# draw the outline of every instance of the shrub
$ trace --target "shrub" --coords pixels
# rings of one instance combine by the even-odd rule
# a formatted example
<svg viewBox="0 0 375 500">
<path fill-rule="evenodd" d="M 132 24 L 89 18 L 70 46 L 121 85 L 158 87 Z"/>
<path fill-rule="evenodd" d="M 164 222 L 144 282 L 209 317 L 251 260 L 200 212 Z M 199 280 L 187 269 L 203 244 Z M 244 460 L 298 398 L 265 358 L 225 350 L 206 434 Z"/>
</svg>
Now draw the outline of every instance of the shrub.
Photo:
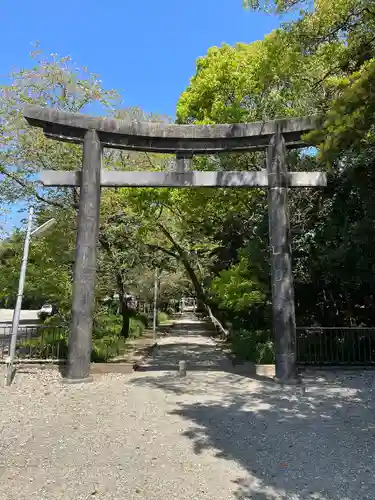
<svg viewBox="0 0 375 500">
<path fill-rule="evenodd" d="M 245 257 L 241 256 L 239 262 L 228 269 L 222 270 L 217 277 L 214 278 L 211 284 L 211 289 L 214 299 L 218 304 L 220 308 L 227 309 L 232 311 L 241 312 L 253 307 L 264 303 L 266 299 L 266 295 L 262 285 L 257 281 L 253 273 L 249 267 L 249 263 Z"/>
<path fill-rule="evenodd" d="M 24 340 L 20 342 L 18 353 L 20 357 L 26 357 L 44 359 L 66 359 L 68 350 L 68 328 L 52 326 L 53 327 L 40 327 L 38 333 L 39 335 L 33 338 Z"/>
<path fill-rule="evenodd" d="M 168 321 L 169 319 L 169 317 L 167 313 L 162 311 L 159 311 L 158 314 L 158 323 L 164 323 Z"/>
<path fill-rule="evenodd" d="M 118 335 L 121 330 L 122 320 L 121 316 L 113 314 L 100 314 L 95 317 L 94 321 L 93 332 L 93 339 L 99 339 L 105 336 Z"/>
<path fill-rule="evenodd" d="M 110 359 L 124 353 L 126 349 L 126 339 L 120 335 L 122 324 L 122 319 L 120 315 L 106 315 L 98 315 L 95 319 L 93 338 L 92 361 L 97 362 L 105 362 Z M 130 318 L 130 330 L 129 339 L 136 338 L 142 335 L 147 326 L 148 321 L 146 316 L 142 315 L 135 315 Z"/>
<path fill-rule="evenodd" d="M 91 357 L 91 361 L 96 362 L 105 362 L 112 358 L 124 353 L 126 349 L 126 339 L 118 335 L 106 335 L 98 339 L 94 339 L 93 341 Z"/>
<path fill-rule="evenodd" d="M 145 317 L 140 317 L 136 316 L 131 318 L 130 319 L 130 333 L 129 338 L 136 338 L 142 335 L 147 326 L 147 321 L 145 324 Z"/>
<path fill-rule="evenodd" d="M 250 331 L 245 329 L 241 329 L 232 333 L 229 341 L 232 352 L 241 360 L 252 361 L 259 364 L 271 364 L 275 362 L 274 347 L 270 330 L 260 330 Z"/>
<path fill-rule="evenodd" d="M 142 314 L 137 314 L 131 319 L 135 319 L 143 323 L 144 327 L 147 328 L 149 324 L 149 319 L 146 315 Z"/>
<path fill-rule="evenodd" d="M 34 338 L 24 340 L 20 342 L 18 353 L 22 357 L 27 357 L 43 359 L 67 359 L 69 327 L 52 325 L 40 327 Z M 105 362 L 114 357 L 124 353 L 126 349 L 126 339 L 120 335 L 122 320 L 121 316 L 117 315 L 108 315 L 102 314 L 95 317 L 93 330 L 92 353 L 91 360 L 95 362 Z M 142 335 L 146 328 L 148 323 L 147 318 L 143 315 L 138 315 L 130 318 L 130 334 L 129 338 L 136 338 Z"/>
</svg>

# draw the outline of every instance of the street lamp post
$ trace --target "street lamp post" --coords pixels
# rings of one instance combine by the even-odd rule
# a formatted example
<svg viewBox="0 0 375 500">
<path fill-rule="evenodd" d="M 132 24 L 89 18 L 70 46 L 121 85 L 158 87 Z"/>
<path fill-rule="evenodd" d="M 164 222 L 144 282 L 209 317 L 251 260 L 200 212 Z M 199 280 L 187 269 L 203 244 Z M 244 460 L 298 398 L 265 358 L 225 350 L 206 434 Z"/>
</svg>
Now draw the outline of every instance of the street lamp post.
<svg viewBox="0 0 375 500">
<path fill-rule="evenodd" d="M 13 315 L 12 323 L 11 340 L 9 355 L 7 360 L 6 379 L 6 384 L 7 386 L 11 385 L 13 376 L 13 367 L 16 349 L 17 340 L 17 336 L 20 318 L 25 281 L 28 257 L 29 249 L 31 238 L 39 235 L 55 223 L 55 218 L 51 219 L 34 230 L 32 230 L 33 214 L 33 208 L 30 206 L 26 234 L 24 243 L 23 256 L 21 266 L 18 289 L 16 304 Z"/>
</svg>

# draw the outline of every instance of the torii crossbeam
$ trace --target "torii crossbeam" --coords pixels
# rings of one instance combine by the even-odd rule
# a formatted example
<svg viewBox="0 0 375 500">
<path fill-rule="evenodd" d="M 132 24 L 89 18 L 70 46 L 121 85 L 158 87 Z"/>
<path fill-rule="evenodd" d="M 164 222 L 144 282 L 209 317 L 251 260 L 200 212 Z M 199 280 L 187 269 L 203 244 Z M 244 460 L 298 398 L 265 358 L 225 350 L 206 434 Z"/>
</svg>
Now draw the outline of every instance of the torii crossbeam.
<svg viewBox="0 0 375 500">
<path fill-rule="evenodd" d="M 288 172 L 286 162 L 286 148 L 306 147 L 301 137 L 315 127 L 315 119 L 297 118 L 242 124 L 204 125 L 175 125 L 99 118 L 34 106 L 26 106 L 24 116 L 31 125 L 43 128 L 45 135 L 54 139 L 83 144 L 83 159 L 82 170 L 78 172 L 45 170 L 40 174 L 44 186 L 80 186 L 80 197 L 75 266 L 73 289 L 72 322 L 70 333 L 66 382 L 82 382 L 90 380 L 90 361 L 92 342 L 92 320 L 96 267 L 96 251 L 99 227 L 100 187 L 173 187 L 178 188 L 219 187 L 243 188 L 268 187 L 269 231 L 271 255 L 271 269 L 273 328 L 276 350 L 276 379 L 284 383 L 293 383 L 297 382 L 296 363 L 296 332 L 287 194 L 288 188 L 325 186 L 327 181 L 324 172 Z M 109 171 L 101 169 L 103 147 L 152 152 L 171 153 L 176 155 L 176 166 L 174 172 L 147 172 Z M 267 158 L 267 169 L 263 171 L 191 171 L 192 155 L 266 150 Z"/>
</svg>

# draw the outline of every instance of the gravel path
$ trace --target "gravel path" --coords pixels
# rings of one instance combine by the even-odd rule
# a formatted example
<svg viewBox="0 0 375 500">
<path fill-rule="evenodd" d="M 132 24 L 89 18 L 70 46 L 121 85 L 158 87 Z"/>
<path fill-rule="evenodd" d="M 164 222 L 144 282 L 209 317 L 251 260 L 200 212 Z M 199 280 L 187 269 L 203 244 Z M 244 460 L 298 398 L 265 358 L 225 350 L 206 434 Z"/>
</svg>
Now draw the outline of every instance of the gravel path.
<svg viewBox="0 0 375 500">
<path fill-rule="evenodd" d="M 0 387 L 0 469 L 1 475 L 0 500 L 81 500 L 85 499 L 116 500 L 180 500 L 289 499 L 350 500 L 375 499 L 375 417 L 372 393 L 375 377 L 373 373 L 343 375 L 307 376 L 308 389 L 305 396 L 295 396 L 281 391 L 273 383 L 233 373 L 231 365 L 207 336 L 202 335 L 201 324 L 186 324 L 175 325 L 171 335 L 163 338 L 157 351 L 141 370 L 131 375 L 112 374 L 96 376 L 93 384 L 77 386 L 61 385 L 59 371 L 31 369 L 18 372 L 11 388 Z M 179 378 L 175 372 L 179 359 L 187 359 L 188 373 L 187 378 Z"/>
</svg>

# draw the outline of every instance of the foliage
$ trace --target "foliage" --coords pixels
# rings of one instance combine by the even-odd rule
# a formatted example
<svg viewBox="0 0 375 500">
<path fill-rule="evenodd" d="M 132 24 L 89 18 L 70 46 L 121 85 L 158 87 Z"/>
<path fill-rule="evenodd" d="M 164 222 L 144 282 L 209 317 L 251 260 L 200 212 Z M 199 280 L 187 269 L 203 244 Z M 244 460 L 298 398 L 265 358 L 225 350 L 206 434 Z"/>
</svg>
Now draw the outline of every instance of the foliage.
<svg viewBox="0 0 375 500">
<path fill-rule="evenodd" d="M 75 257 L 76 218 L 79 194 L 77 189 L 44 189 L 40 184 L 37 177 L 39 171 L 45 168 L 72 170 L 79 168 L 81 162 L 82 146 L 54 141 L 46 138 L 41 130 L 28 126 L 22 115 L 22 108 L 27 102 L 75 112 L 89 112 L 94 103 L 101 114 L 109 114 L 121 118 L 129 117 L 153 120 L 163 120 L 167 118 L 144 114 L 141 110 L 120 108 L 116 91 L 105 89 L 97 75 L 89 73 L 87 68 L 78 69 L 68 57 L 59 57 L 54 54 L 46 57 L 37 49 L 31 56 L 35 65 L 31 69 L 15 70 L 10 74 L 10 84 L 0 88 L 1 97 L 0 112 L 0 175 L 1 179 L 0 198 L 2 205 L 20 200 L 33 203 L 36 214 L 34 223 L 36 227 L 54 216 L 57 222 L 50 231 L 31 243 L 24 299 L 24 307 L 38 308 L 45 302 L 55 303 L 63 319 L 69 319 L 72 289 L 72 280 Z M 119 293 L 121 308 L 124 303 L 122 299 L 125 295 L 139 290 L 144 275 L 149 272 L 149 265 L 160 264 L 158 256 L 143 243 L 141 213 L 127 209 L 126 189 L 121 192 L 110 191 L 102 192 L 100 239 L 96 298 L 98 311 L 105 297 Z M 14 307 L 23 242 L 23 234 L 17 230 L 2 246 L 0 258 L 0 301 L 7 307 Z M 104 150 L 104 167 L 116 169 L 146 169 L 153 162 L 158 165 L 159 160 L 153 155 Z M 125 336 L 129 334 L 128 328 L 130 311 L 123 309 L 122 313 Z M 181 271 L 175 267 L 170 274 L 172 282 L 175 274 Z M 140 299 L 150 299 L 142 291 Z"/>
<path fill-rule="evenodd" d="M 29 308 L 39 308 L 46 302 L 54 304 L 58 307 L 60 313 L 65 316 L 70 309 L 71 291 L 72 285 L 71 281 L 73 269 L 75 237 L 74 230 L 71 225 L 71 214 L 67 211 L 59 211 L 53 210 L 41 215 L 39 221 L 44 222 L 53 216 L 58 220 L 43 236 L 31 241 L 24 293 L 24 307 Z M 0 301 L 7 307 L 14 307 L 23 250 L 23 235 L 19 232 L 15 232 L 7 242 L 7 246 L 11 250 L 0 259 Z"/>
<path fill-rule="evenodd" d="M 375 97 L 373 87 L 375 62 L 374 61 L 375 39 L 375 8 L 372 0 L 320 0 L 311 5 L 310 1 L 284 0 L 265 1 L 251 0 L 245 3 L 252 9 L 271 9 L 280 14 L 297 6 L 303 7 L 298 16 L 284 24 L 285 42 L 289 46 L 295 46 L 303 55 L 303 59 L 325 59 L 326 70 L 323 76 L 314 83 L 312 90 L 319 93 L 320 89 L 324 90 L 322 96 L 327 95 L 321 105 L 326 118 L 320 131 L 310 135 L 309 139 L 319 145 L 322 157 L 330 163 L 342 152 L 357 148 L 373 133 L 372 128 Z"/>
<path fill-rule="evenodd" d="M 37 48 L 31 55 L 34 65 L 31 69 L 14 70 L 10 75 L 10 84 L 0 86 L 0 173 L 2 178 L 0 198 L 3 202 L 14 202 L 18 199 L 41 202 L 46 201 L 52 205 L 61 207 L 72 201 L 72 193 L 61 190 L 41 190 L 36 175 L 43 168 L 70 170 L 76 170 L 80 163 L 80 146 L 47 139 L 41 130 L 27 126 L 22 115 L 23 105 L 30 103 L 76 112 L 88 110 L 93 103 L 98 103 L 103 110 L 110 110 L 117 99 L 116 92 L 104 89 L 97 75 L 89 73 L 87 68 L 77 69 L 69 57 L 58 57 L 55 53 L 47 57 Z"/>
<path fill-rule="evenodd" d="M 126 351 L 126 340 L 122 336 L 116 335 L 106 335 L 98 339 L 93 339 L 91 358 L 91 362 L 105 362 L 112 358 L 122 354 Z"/>
<path fill-rule="evenodd" d="M 20 347 L 19 354 L 21 357 L 42 359 L 66 359 L 67 353 L 68 327 L 54 324 L 51 321 L 50 324 L 40 326 L 34 337 L 22 340 L 20 343 Z"/>
<path fill-rule="evenodd" d="M 182 93 L 177 106 L 177 119 L 181 123 L 234 123 L 308 114 L 316 104 L 316 95 L 309 92 L 309 84 L 314 76 L 322 76 L 324 69 L 324 62 L 316 60 L 304 60 L 297 50 L 295 44 L 285 44 L 285 33 L 277 31 L 267 36 L 263 41 L 258 41 L 251 44 L 237 44 L 233 47 L 226 45 L 209 48 L 207 55 L 198 59 L 196 73 L 187 89 Z M 301 72 L 308 73 L 301 79 Z"/>
<path fill-rule="evenodd" d="M 231 349 L 236 358 L 240 360 L 251 361 L 260 364 L 271 364 L 275 362 L 274 351 L 274 346 L 271 333 L 269 330 L 251 330 L 239 329 L 232 334 L 228 342 Z"/>
<path fill-rule="evenodd" d="M 47 324 L 40 327 L 38 334 L 33 338 L 22 341 L 20 347 L 20 352 L 26 357 L 45 359 L 53 358 L 66 359 L 68 351 L 68 337 L 69 327 L 60 327 L 57 318 L 51 318 Z M 93 333 L 92 362 L 103 362 L 125 353 L 127 348 L 126 340 L 120 334 L 122 321 L 120 316 L 116 315 L 101 314 L 96 316 Z M 141 336 L 147 326 L 147 318 L 141 315 L 138 315 L 130 319 L 130 338 L 132 339 Z"/>
<path fill-rule="evenodd" d="M 121 317 L 117 315 L 101 315 L 96 317 L 93 336 L 93 347 L 92 360 L 97 362 L 104 361 L 123 354 L 126 352 L 127 346 L 126 339 L 122 336 L 120 334 L 122 323 Z M 136 315 L 130 318 L 129 339 L 139 338 L 145 330 L 148 322 L 146 318 L 142 315 Z"/>
<path fill-rule="evenodd" d="M 309 134 L 309 140 L 319 145 L 321 156 L 332 163 L 342 151 L 359 150 L 365 147 L 368 142 L 373 140 L 375 131 L 373 124 L 373 118 L 375 111 L 375 92 L 374 88 L 375 74 L 375 58 L 365 62 L 359 71 L 353 72 L 350 76 L 340 81 L 339 86 L 342 90 L 333 103 L 320 129 Z"/>
<path fill-rule="evenodd" d="M 307 3 L 306 0 L 243 0 L 244 7 L 250 8 L 254 10 L 263 10 L 267 12 L 271 12 L 282 13 L 294 7 L 302 6 L 303 4 Z"/>
<path fill-rule="evenodd" d="M 315 3 L 277 0 L 266 2 L 248 2 L 248 7 L 259 10 L 267 8 L 278 14 L 287 12 L 294 7 L 304 7 L 264 40 L 249 45 L 241 44 L 211 48 L 205 57 L 198 59 L 196 73 L 178 102 L 177 113 L 179 123 L 215 123 L 244 121 L 302 114 L 322 115 L 321 127 L 305 138 L 318 146 L 318 156 L 294 153 L 288 155 L 290 170 L 325 170 L 327 165 L 333 167 L 327 188 L 320 190 L 296 190 L 290 192 L 290 208 L 297 321 L 299 325 L 312 324 L 334 325 L 373 324 L 374 285 L 371 279 L 374 264 L 373 253 L 370 247 L 375 219 L 373 196 L 374 100 L 374 3 L 367 0 L 321 0 Z M 245 327 L 248 332 L 269 326 L 269 266 L 267 213 L 262 192 L 254 190 L 245 194 L 241 204 L 234 205 L 235 196 L 224 201 L 226 210 L 236 206 L 237 211 L 209 225 L 210 233 L 221 240 L 216 251 L 217 260 L 211 269 L 213 294 L 236 333 Z M 263 292 L 263 307 L 241 307 L 241 289 L 256 283 Z M 259 155 L 231 155 L 229 162 L 236 156 L 235 169 L 261 168 L 264 160 Z M 223 155 L 223 161 L 217 160 L 214 168 L 227 169 L 228 155 Z M 247 261 L 245 276 L 237 272 L 244 255 Z"/>
<path fill-rule="evenodd" d="M 158 311 L 158 324 L 160 324 L 165 323 L 169 321 L 169 317 L 167 313 L 163 311 Z"/>
<path fill-rule="evenodd" d="M 265 294 L 260 284 L 254 281 L 254 276 L 250 269 L 247 260 L 242 256 L 238 263 L 226 270 L 221 271 L 218 276 L 213 279 L 211 287 L 219 306 L 237 312 L 242 311 L 253 306 L 264 302 L 265 298 Z"/>
<path fill-rule="evenodd" d="M 317 155 L 307 151 L 288 152 L 289 170 L 329 170 L 329 186 L 319 190 L 305 189 L 291 190 L 289 199 L 297 321 L 298 325 L 373 325 L 375 293 L 373 248 L 375 220 L 374 146 L 375 14 L 371 0 L 319 0 L 315 2 L 290 0 L 248 1 L 247 7 L 284 15 L 283 24 L 259 42 L 209 48 L 206 56 L 198 59 L 196 73 L 177 103 L 177 122 L 182 123 L 231 123 L 303 115 L 321 115 L 318 128 L 305 138 L 318 147 Z M 202 189 L 133 189 L 106 190 L 102 196 L 96 297 L 94 355 L 98 359 L 121 352 L 125 345 L 119 331 L 138 336 L 144 328 L 122 299 L 129 293 L 152 305 L 155 267 L 159 269 L 160 306 L 166 311 L 170 301 L 192 293 L 230 326 L 233 351 L 247 359 L 264 362 L 274 359 L 270 332 L 270 307 L 268 228 L 266 194 L 264 190 Z M 165 117 L 146 115 L 140 110 L 121 109 L 116 92 L 105 89 L 99 79 L 85 69 L 77 70 L 68 59 L 51 56 L 47 59 L 37 56 L 36 66 L 28 70 L 12 72 L 10 85 L 2 87 L 0 110 L 0 200 L 2 204 L 18 200 L 32 201 L 36 207 L 36 225 L 53 216 L 58 222 L 49 233 L 32 243 L 24 304 L 41 306 L 40 301 L 55 301 L 64 320 L 69 320 L 74 257 L 76 213 L 79 192 L 69 189 L 43 190 L 35 176 L 42 168 L 75 169 L 80 166 L 81 146 L 49 141 L 39 130 L 28 127 L 21 116 L 23 103 L 32 102 L 68 110 L 81 111 L 99 103 L 102 114 L 169 122 Z M 17 230 L 0 248 L 0 300 L 10 308 L 14 300 L 22 248 L 23 234 Z M 170 168 L 170 156 L 105 150 L 104 167 L 119 170 L 161 170 Z M 264 154 L 255 153 L 194 157 L 194 170 L 258 170 L 264 168 Z M 104 305 L 110 300 L 112 312 Z"/>
</svg>

